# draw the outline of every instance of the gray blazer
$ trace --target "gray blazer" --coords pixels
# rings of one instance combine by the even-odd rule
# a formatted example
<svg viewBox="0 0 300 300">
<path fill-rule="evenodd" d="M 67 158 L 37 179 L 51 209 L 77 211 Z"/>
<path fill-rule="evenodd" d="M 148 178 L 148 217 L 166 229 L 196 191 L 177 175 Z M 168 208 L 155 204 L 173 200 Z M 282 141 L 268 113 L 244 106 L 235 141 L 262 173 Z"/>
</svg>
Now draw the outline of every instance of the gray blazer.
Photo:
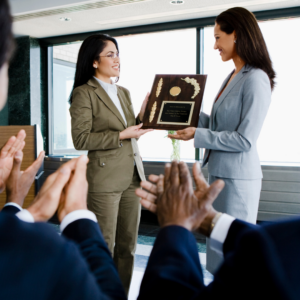
<svg viewBox="0 0 300 300">
<path fill-rule="evenodd" d="M 213 104 L 211 116 L 201 112 L 197 129 L 195 135 L 194 143 L 196 148 L 206 148 L 203 163 L 204 167 L 207 163 L 209 154 L 208 173 L 218 177 L 237 179 L 257 179 L 262 178 L 262 172 L 256 144 L 271 101 L 271 90 L 269 78 L 264 71 L 248 66 L 244 66 L 238 74 L 232 80 L 223 92 L 217 102 Z M 232 72 L 224 81 L 217 95 L 221 92 L 231 76 Z"/>
</svg>

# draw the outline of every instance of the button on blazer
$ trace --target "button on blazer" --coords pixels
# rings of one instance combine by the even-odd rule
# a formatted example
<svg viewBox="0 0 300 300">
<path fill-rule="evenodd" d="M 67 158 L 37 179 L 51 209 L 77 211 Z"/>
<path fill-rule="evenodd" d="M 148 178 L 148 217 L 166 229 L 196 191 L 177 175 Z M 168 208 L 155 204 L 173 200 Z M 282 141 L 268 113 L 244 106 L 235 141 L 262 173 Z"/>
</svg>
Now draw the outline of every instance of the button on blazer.
<svg viewBox="0 0 300 300">
<path fill-rule="evenodd" d="M 134 169 L 134 161 L 137 168 L 141 180 L 145 180 L 144 170 L 136 139 L 135 138 L 119 141 L 119 133 L 128 127 L 139 124 L 141 122 L 135 117 L 129 91 L 125 87 L 117 86 L 119 99 L 127 121 L 127 127 L 119 111 L 105 91 L 95 78 L 91 78 L 87 83 L 74 89 L 72 99 L 72 103 L 70 108 L 72 131 L 72 136 L 75 149 L 80 150 L 88 150 L 89 162 L 87 168 L 87 176 L 90 192 L 120 192 L 126 190 L 129 186 L 132 180 Z"/>
<path fill-rule="evenodd" d="M 237 179 L 246 179 L 250 180 L 262 178 L 262 172 L 256 144 L 271 101 L 271 92 L 270 81 L 266 73 L 260 69 L 257 69 L 250 66 L 244 66 L 239 73 L 235 76 L 222 93 L 218 100 L 214 103 L 210 117 L 201 111 L 201 113 L 195 135 L 194 144 L 196 148 L 206 148 L 206 150 L 203 162 L 203 166 L 207 165 L 209 155 L 208 172 L 212 175 L 219 177 Z M 224 81 L 217 95 L 219 95 L 230 78 L 232 73 Z"/>
</svg>

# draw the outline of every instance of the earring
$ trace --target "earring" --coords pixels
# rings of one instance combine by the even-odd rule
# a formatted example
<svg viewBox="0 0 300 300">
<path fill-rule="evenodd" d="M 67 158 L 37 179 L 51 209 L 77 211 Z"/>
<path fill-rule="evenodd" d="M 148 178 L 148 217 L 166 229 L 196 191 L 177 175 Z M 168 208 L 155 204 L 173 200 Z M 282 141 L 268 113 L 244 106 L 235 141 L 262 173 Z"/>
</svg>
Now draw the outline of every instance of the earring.
<svg viewBox="0 0 300 300">
<path fill-rule="evenodd" d="M 234 43 L 236 43 L 236 40 L 234 40 Z"/>
<path fill-rule="evenodd" d="M 97 69 L 97 66 L 94 66 L 95 69 Z"/>
</svg>

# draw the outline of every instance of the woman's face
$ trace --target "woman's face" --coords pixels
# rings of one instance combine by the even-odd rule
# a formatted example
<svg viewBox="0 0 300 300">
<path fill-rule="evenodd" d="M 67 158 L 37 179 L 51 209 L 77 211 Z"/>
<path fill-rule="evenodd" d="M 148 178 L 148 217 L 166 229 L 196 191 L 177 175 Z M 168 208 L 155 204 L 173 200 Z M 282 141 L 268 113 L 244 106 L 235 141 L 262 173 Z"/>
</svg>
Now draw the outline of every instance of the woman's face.
<svg viewBox="0 0 300 300">
<path fill-rule="evenodd" d="M 110 78 L 111 77 L 119 77 L 120 73 L 120 60 L 118 56 L 115 56 L 119 53 L 115 45 L 112 41 L 107 41 L 107 44 L 103 51 L 100 54 L 100 64 L 98 61 L 94 61 L 93 66 L 96 70 L 95 69 L 96 73 L 95 75 L 100 75 L 100 77 Z"/>
<path fill-rule="evenodd" d="M 6 102 L 8 89 L 8 63 L 4 63 L 2 67 L 0 69 L 0 111 L 2 110 Z"/>
<path fill-rule="evenodd" d="M 223 61 L 227 61 L 234 58 L 236 55 L 236 49 L 234 41 L 236 40 L 236 35 L 234 30 L 232 34 L 228 34 L 222 31 L 221 31 L 220 27 L 216 22 L 214 29 L 215 42 L 214 47 L 215 50 L 219 50 L 219 52 Z"/>
</svg>

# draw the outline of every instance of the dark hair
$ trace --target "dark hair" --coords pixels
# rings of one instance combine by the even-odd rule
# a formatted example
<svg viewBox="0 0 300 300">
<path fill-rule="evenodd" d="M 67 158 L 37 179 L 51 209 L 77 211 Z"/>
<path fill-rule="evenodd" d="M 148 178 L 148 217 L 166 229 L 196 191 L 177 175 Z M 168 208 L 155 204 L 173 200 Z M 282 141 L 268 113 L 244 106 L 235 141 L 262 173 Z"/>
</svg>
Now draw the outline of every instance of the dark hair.
<svg viewBox="0 0 300 300">
<path fill-rule="evenodd" d="M 0 0 L 0 68 L 2 68 L 3 64 L 9 61 L 13 53 L 14 47 L 15 47 L 13 35 L 12 30 L 12 18 L 10 12 L 10 7 L 8 3 L 8 0 Z"/>
<path fill-rule="evenodd" d="M 88 82 L 88 80 L 94 76 L 95 70 L 92 63 L 96 60 L 100 63 L 100 54 L 106 46 L 108 41 L 110 41 L 114 43 L 118 51 L 119 51 L 118 45 L 116 39 L 108 35 L 104 34 L 95 34 L 90 36 L 84 40 L 80 48 L 77 61 L 76 68 L 74 84 L 72 90 L 70 97 L 69 102 L 72 103 L 72 96 L 73 90 L 77 87 L 82 85 Z M 115 81 L 117 82 L 119 78 Z"/>
<path fill-rule="evenodd" d="M 237 38 L 236 39 L 236 52 L 247 65 L 263 70 L 269 77 L 271 88 L 273 90 L 275 83 L 276 74 L 272 66 L 272 62 L 269 55 L 268 50 L 261 31 L 259 27 L 256 19 L 253 13 L 242 7 L 234 7 L 223 12 L 217 16 L 216 21 L 222 31 L 230 35 L 235 30 Z"/>
</svg>

